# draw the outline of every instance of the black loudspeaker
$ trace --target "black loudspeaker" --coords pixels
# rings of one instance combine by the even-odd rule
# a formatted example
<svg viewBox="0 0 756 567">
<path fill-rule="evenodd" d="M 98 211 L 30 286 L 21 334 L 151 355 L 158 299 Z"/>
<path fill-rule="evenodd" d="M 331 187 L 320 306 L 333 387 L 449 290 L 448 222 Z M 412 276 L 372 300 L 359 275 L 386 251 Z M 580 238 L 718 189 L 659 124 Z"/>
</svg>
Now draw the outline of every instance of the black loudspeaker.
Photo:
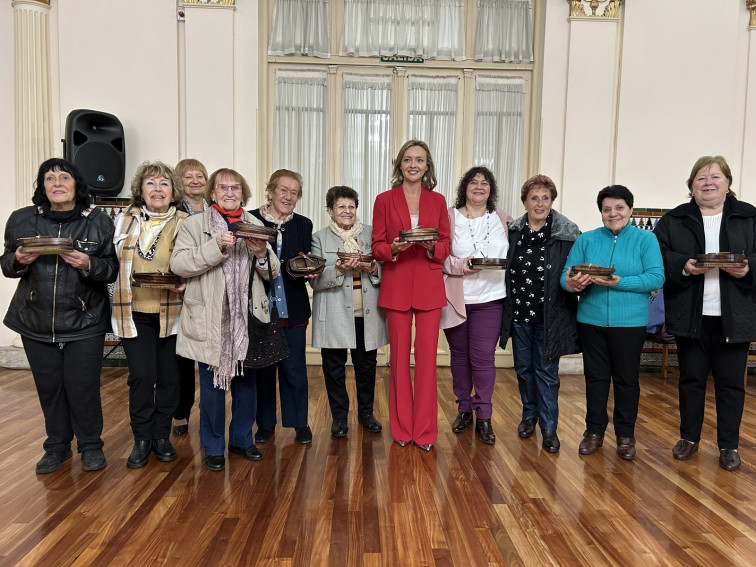
<svg viewBox="0 0 756 567">
<path fill-rule="evenodd" d="M 123 187 L 125 171 L 125 150 L 123 126 L 116 116 L 104 112 L 82 109 L 70 111 L 66 121 L 66 137 L 64 141 L 64 158 L 75 165 L 88 183 L 90 194 L 109 197 L 118 195 Z"/>
</svg>

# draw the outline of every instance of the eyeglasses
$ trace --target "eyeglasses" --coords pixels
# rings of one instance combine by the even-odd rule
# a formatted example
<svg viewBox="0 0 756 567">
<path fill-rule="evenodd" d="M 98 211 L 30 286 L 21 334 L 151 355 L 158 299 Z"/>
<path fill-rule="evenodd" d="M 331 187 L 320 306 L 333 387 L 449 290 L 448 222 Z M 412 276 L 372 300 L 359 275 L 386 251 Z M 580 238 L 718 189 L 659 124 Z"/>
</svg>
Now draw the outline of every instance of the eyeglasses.
<svg viewBox="0 0 756 567">
<path fill-rule="evenodd" d="M 220 184 L 222 185 L 215 185 L 215 189 L 220 191 L 222 193 L 236 193 L 241 192 L 242 188 L 241 184 L 230 185 L 226 185 Z"/>
</svg>

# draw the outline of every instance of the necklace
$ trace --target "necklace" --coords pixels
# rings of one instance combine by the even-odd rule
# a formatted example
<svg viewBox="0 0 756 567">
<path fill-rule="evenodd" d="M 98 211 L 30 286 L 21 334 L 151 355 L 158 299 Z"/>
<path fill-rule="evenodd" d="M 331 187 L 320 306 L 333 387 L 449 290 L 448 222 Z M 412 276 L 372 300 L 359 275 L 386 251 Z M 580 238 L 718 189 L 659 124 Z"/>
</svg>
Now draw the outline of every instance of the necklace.
<svg viewBox="0 0 756 567">
<path fill-rule="evenodd" d="M 484 258 L 488 255 L 481 250 L 479 250 L 476 241 L 475 233 L 473 229 L 471 216 L 470 218 L 468 210 L 468 224 L 470 232 L 472 242 L 475 254 L 480 252 Z M 488 243 L 490 232 L 490 213 L 486 212 L 484 215 L 486 219 L 486 232 L 485 236 L 481 242 L 481 248 L 484 244 L 486 247 L 486 253 L 487 251 Z"/>
</svg>

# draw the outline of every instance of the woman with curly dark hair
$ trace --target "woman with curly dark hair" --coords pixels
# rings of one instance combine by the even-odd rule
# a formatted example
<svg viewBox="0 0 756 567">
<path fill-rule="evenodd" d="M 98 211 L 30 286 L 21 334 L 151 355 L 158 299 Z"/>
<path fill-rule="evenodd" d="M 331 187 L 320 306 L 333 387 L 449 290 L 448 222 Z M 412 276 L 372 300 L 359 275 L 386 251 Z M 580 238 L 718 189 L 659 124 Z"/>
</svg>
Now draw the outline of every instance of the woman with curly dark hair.
<svg viewBox="0 0 756 567">
<path fill-rule="evenodd" d="M 494 355 L 501 328 L 503 303 L 506 292 L 504 270 L 483 270 L 471 267 L 470 260 L 474 258 L 506 258 L 509 246 L 507 224 L 512 218 L 509 214 L 497 208 L 498 190 L 494 175 L 487 167 L 477 166 L 467 170 L 458 185 L 455 205 L 448 209 L 451 239 L 451 252 L 443 265 L 447 304 L 442 310 L 441 326 L 449 343 L 454 392 L 457 399 L 459 413 L 452 426 L 453 433 L 462 433 L 473 422 L 473 410 L 476 415 L 475 431 L 482 443 L 495 444 L 495 435 L 491 426 L 492 406 L 491 402 L 496 374 Z"/>
</svg>

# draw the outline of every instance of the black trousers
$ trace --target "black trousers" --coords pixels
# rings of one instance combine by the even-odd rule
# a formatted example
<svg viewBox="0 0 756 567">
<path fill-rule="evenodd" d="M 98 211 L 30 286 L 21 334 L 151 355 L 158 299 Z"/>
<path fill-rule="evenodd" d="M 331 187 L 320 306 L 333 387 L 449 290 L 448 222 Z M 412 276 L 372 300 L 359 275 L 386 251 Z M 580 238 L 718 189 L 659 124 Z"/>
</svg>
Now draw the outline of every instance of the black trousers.
<svg viewBox="0 0 756 567">
<path fill-rule="evenodd" d="M 178 404 L 174 416 L 175 420 L 189 419 L 190 413 L 195 401 L 196 378 L 195 369 L 195 361 L 181 356 L 177 355 L 179 370 L 179 385 Z"/>
<path fill-rule="evenodd" d="M 291 354 L 277 365 L 257 370 L 257 413 L 256 417 L 258 428 L 271 429 L 276 426 L 276 407 L 277 403 L 276 386 L 276 375 L 278 375 L 278 389 L 280 394 L 281 420 L 283 426 L 297 428 L 308 426 L 308 382 L 306 362 L 306 326 L 292 328 L 284 327 L 284 331 Z"/>
<path fill-rule="evenodd" d="M 356 317 L 355 326 L 357 343 L 355 348 L 351 350 L 352 359 L 355 376 L 358 415 L 364 416 L 373 414 L 374 393 L 377 361 L 377 350 L 366 351 L 364 341 L 364 321 L 363 317 Z M 347 349 L 339 349 L 321 348 L 322 364 L 331 413 L 334 419 L 346 419 L 349 411 L 349 399 L 346 387 L 346 373 Z"/>
<path fill-rule="evenodd" d="M 749 343 L 728 343 L 723 339 L 721 317 L 703 316 L 701 338 L 676 337 L 680 370 L 680 378 L 678 387 L 681 424 L 680 429 L 681 438 L 690 441 L 699 441 L 704 418 L 706 387 L 709 371 L 711 371 L 714 379 L 715 399 L 717 418 L 717 441 L 720 449 L 737 449 L 739 441 L 739 429 L 743 412 L 745 396 L 744 375 Z"/>
<path fill-rule="evenodd" d="M 103 448 L 101 437 L 103 426 L 103 418 L 100 393 L 100 380 L 104 343 L 104 335 L 63 343 L 48 343 L 22 337 L 23 344 L 31 369 L 44 417 L 47 437 L 43 444 L 45 451 L 62 451 L 70 447 L 74 434 L 77 439 L 78 452 Z"/>
<path fill-rule="evenodd" d="M 159 337 L 160 327 L 158 314 L 133 312 L 133 319 L 137 329 L 137 337 L 121 340 L 128 361 L 129 371 L 129 404 L 130 422 L 135 441 L 145 441 L 168 438 L 170 434 L 172 418 L 178 404 L 179 367 L 176 355 L 176 335 L 163 338 Z"/>
<path fill-rule="evenodd" d="M 586 428 L 588 432 L 603 435 L 608 425 L 607 403 L 611 383 L 614 390 L 614 405 L 613 420 L 615 435 L 621 437 L 633 437 L 638 410 L 640 393 L 639 378 L 640 356 L 646 334 L 646 327 L 600 327 L 582 323 L 578 323 L 583 353 L 584 369 L 586 384 Z"/>
</svg>

